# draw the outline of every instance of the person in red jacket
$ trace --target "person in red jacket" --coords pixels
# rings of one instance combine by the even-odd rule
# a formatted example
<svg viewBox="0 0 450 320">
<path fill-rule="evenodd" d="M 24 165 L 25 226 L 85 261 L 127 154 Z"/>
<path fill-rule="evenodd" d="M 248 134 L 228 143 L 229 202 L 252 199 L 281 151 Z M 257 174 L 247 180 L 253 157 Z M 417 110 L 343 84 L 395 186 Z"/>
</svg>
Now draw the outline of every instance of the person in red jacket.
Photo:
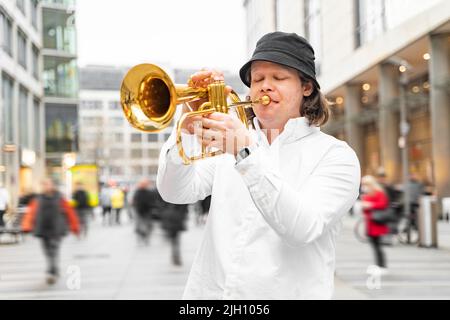
<svg viewBox="0 0 450 320">
<path fill-rule="evenodd" d="M 51 179 L 45 179 L 42 184 L 42 194 L 33 200 L 28 206 L 24 217 L 22 221 L 22 230 L 25 232 L 33 232 L 36 237 L 41 238 L 42 244 L 48 267 L 47 274 L 47 280 L 48 284 L 54 284 L 59 276 L 58 260 L 59 250 L 62 238 L 66 235 L 69 228 L 74 234 L 79 235 L 80 230 L 80 226 L 78 218 L 75 212 L 71 207 L 66 199 L 57 191 L 53 182 Z"/>
<path fill-rule="evenodd" d="M 381 268 L 382 271 L 386 271 L 386 258 L 381 246 L 381 237 L 389 233 L 389 229 L 387 225 L 376 223 L 372 218 L 373 210 L 382 210 L 387 208 L 389 204 L 388 198 L 383 188 L 373 176 L 364 176 L 361 181 L 362 184 L 361 188 L 362 194 L 362 205 L 366 222 L 366 231 L 375 253 L 376 261 L 377 266 Z"/>
</svg>

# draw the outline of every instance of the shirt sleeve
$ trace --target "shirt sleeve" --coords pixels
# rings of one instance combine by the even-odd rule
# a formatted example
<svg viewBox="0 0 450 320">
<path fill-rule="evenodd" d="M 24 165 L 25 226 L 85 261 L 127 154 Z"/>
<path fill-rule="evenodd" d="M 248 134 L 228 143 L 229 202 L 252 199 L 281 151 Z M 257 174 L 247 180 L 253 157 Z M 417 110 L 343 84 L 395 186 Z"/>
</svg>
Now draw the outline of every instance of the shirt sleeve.
<svg viewBox="0 0 450 320">
<path fill-rule="evenodd" d="M 241 175 L 250 193 L 255 204 L 267 222 L 284 241 L 292 246 L 303 246 L 313 242 L 325 233 L 327 229 L 338 221 L 352 206 L 358 197 L 360 181 L 360 167 L 358 159 L 353 150 L 345 144 L 338 144 L 330 148 L 320 161 L 302 186 L 296 189 L 284 181 L 277 169 L 268 160 L 268 156 L 265 149 L 259 148 L 235 167 Z"/>
<path fill-rule="evenodd" d="M 212 193 L 212 187 L 215 171 L 215 158 L 208 158 L 197 161 L 189 165 L 184 165 L 181 158 L 178 153 L 178 148 L 176 144 L 176 130 L 175 128 L 168 140 L 163 146 L 160 154 L 158 171 L 157 176 L 157 188 L 162 198 L 167 202 L 178 204 L 189 204 L 203 199 Z M 201 150 L 200 146 L 195 136 L 182 133 L 183 146 L 187 155 L 199 154 Z"/>
</svg>

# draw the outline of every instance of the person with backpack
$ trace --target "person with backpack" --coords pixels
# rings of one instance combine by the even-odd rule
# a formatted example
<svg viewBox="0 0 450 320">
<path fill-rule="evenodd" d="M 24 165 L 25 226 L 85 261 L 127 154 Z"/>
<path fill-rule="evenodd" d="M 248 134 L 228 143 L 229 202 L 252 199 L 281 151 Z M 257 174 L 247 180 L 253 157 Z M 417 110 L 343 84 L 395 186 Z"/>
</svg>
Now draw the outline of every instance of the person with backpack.
<svg viewBox="0 0 450 320">
<path fill-rule="evenodd" d="M 90 214 L 91 207 L 89 203 L 89 197 L 88 193 L 84 188 L 82 182 L 77 182 L 75 186 L 75 191 L 72 196 L 72 198 L 75 202 L 74 207 L 78 216 L 80 224 L 81 229 L 81 233 L 85 237 L 87 236 L 88 228 L 88 217 Z"/>
<path fill-rule="evenodd" d="M 42 184 L 42 194 L 36 197 L 30 204 L 22 221 L 22 230 L 25 232 L 33 232 L 36 237 L 40 238 L 47 263 L 47 284 L 54 284 L 59 276 L 59 254 L 62 238 L 67 235 L 68 230 L 72 231 L 74 234 L 79 235 L 80 229 L 78 217 L 67 201 L 56 189 L 54 183 L 51 179 L 45 179 Z"/>
</svg>

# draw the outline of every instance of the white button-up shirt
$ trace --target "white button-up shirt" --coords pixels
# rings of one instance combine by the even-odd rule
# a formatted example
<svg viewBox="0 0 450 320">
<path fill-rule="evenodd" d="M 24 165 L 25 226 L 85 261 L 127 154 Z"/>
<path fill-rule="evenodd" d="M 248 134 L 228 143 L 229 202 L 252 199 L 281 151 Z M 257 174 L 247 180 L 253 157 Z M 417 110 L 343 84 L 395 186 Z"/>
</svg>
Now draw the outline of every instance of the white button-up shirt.
<svg viewBox="0 0 450 320">
<path fill-rule="evenodd" d="M 198 161 L 188 167 L 181 164 L 173 133 L 161 151 L 157 181 L 157 188 L 165 201 L 181 204 L 192 203 L 212 194 L 212 201 L 203 239 L 195 257 L 183 298 L 188 299 L 330 299 L 333 295 L 335 262 L 335 239 L 341 227 L 341 219 L 349 210 L 357 199 L 360 182 L 360 167 L 356 154 L 347 144 L 321 132 L 319 128 L 309 126 L 306 118 L 290 119 L 279 137 L 270 146 L 256 119 L 254 133 L 259 147 L 237 164 L 233 155 L 223 155 Z M 183 134 L 184 142 L 195 137 Z"/>
</svg>

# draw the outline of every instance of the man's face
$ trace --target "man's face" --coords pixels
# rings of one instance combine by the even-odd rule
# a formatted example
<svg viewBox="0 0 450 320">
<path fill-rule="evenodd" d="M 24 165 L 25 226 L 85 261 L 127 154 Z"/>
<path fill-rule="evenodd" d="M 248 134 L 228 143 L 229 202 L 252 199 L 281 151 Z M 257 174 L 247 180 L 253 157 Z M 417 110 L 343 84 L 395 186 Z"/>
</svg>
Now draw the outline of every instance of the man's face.
<svg viewBox="0 0 450 320">
<path fill-rule="evenodd" d="M 259 104 L 255 105 L 253 109 L 263 129 L 276 129 L 283 130 L 284 126 L 289 119 L 300 117 L 300 107 L 303 101 L 303 97 L 311 95 L 312 87 L 310 84 L 302 84 L 297 70 L 270 62 L 262 61 L 254 61 L 251 67 L 251 81 L 250 96 L 253 101 L 267 94 L 272 100 L 270 104 L 266 106 Z"/>
<path fill-rule="evenodd" d="M 55 189 L 53 182 L 49 179 L 47 179 L 42 182 L 42 189 L 43 193 L 52 193 Z"/>
</svg>

